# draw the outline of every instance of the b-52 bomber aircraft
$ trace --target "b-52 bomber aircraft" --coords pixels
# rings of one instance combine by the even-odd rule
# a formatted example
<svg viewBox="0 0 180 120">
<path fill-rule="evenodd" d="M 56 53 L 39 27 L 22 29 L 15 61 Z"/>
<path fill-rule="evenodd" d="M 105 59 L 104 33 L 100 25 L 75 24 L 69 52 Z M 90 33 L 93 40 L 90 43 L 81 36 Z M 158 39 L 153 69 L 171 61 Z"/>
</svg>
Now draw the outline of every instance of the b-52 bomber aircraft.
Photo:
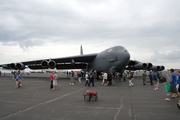
<svg viewBox="0 0 180 120">
<path fill-rule="evenodd" d="M 126 48 L 125 48 L 122 46 L 115 46 L 107 49 L 99 53 L 89 54 L 83 55 L 82 44 L 80 48 L 81 55 L 66 57 L 50 59 L 44 59 L 38 60 L 28 61 L 13 63 L 4 64 L 0 65 L 0 67 L 2 67 L 6 69 L 23 70 L 27 67 L 26 66 L 33 70 L 42 69 L 55 69 L 53 68 L 60 69 L 84 69 L 88 71 L 92 70 L 96 70 L 98 72 L 108 71 L 113 72 L 122 72 L 125 70 L 155 70 L 160 71 L 165 69 L 165 67 L 163 66 L 155 66 L 151 64 L 153 63 L 144 63 L 134 60 L 130 60 L 130 55 Z"/>
</svg>

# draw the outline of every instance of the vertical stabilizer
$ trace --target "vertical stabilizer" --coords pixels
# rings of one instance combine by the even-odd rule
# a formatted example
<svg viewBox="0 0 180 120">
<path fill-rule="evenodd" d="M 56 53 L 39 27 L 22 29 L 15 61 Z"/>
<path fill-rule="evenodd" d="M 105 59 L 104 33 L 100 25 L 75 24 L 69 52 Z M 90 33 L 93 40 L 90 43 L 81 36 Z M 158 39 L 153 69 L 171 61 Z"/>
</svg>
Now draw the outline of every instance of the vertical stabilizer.
<svg viewBox="0 0 180 120">
<path fill-rule="evenodd" d="M 83 49 L 81 44 L 80 49 L 80 55 L 83 55 Z"/>
</svg>

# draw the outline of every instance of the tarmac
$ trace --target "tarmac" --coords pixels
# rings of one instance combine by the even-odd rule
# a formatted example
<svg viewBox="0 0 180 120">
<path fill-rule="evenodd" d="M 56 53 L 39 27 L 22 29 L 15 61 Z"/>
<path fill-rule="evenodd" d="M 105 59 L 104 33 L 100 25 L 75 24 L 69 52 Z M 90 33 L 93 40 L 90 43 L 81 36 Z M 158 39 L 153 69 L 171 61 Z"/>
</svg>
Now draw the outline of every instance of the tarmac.
<svg viewBox="0 0 180 120">
<path fill-rule="evenodd" d="M 133 88 L 128 86 L 128 81 L 124 82 L 118 80 L 114 81 L 117 83 L 106 87 L 102 86 L 101 81 L 95 81 L 95 87 L 84 87 L 85 81 L 86 80 L 82 79 L 82 84 L 78 84 L 76 79 L 75 85 L 69 85 L 69 78 L 66 78 L 66 75 L 61 74 L 61 76 L 58 81 L 58 90 L 49 90 L 50 82 L 48 76 L 44 74 L 38 73 L 28 75 L 24 75 L 23 86 L 20 88 L 15 88 L 15 82 L 10 75 L 2 76 L 0 78 L 0 120 L 176 120 L 180 119 L 180 111 L 176 105 L 180 98 L 171 99 L 171 101 L 165 101 L 166 95 L 164 84 L 160 82 L 160 88 L 156 91 L 153 90 L 153 86 L 148 83 L 145 85 L 142 84 L 142 78 L 139 76 L 135 76 Z M 87 90 L 92 90 L 98 92 L 98 101 L 91 100 L 90 102 L 85 101 L 83 97 L 83 93 Z"/>
</svg>

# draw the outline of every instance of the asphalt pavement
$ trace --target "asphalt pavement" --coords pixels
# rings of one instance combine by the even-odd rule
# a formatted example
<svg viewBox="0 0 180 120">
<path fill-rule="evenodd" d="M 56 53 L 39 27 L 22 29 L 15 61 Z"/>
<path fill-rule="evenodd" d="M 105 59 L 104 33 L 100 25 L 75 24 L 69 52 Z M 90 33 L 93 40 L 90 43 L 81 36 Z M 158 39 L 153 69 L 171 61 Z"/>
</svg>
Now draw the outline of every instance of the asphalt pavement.
<svg viewBox="0 0 180 120">
<path fill-rule="evenodd" d="M 171 101 L 165 101 L 166 96 L 165 89 L 163 83 L 160 83 L 160 88 L 156 91 L 153 90 L 153 86 L 148 83 L 145 85 L 142 84 L 142 77 L 135 77 L 133 87 L 128 87 L 128 81 L 125 82 L 115 81 L 117 83 L 106 87 L 102 86 L 101 81 L 95 81 L 95 87 L 84 87 L 85 80 L 82 80 L 82 84 L 78 84 L 76 79 L 76 85 L 69 85 L 69 79 L 64 75 L 61 79 L 61 76 L 58 81 L 58 90 L 49 90 L 50 82 L 48 77 L 43 77 L 44 74 L 41 74 L 42 77 L 32 76 L 28 76 L 24 77 L 23 84 L 22 88 L 15 88 L 15 81 L 9 76 L 1 76 L 0 79 L 0 120 L 176 120 L 180 119 L 180 111 L 176 105 L 180 98 L 171 99 Z M 83 92 L 87 90 L 92 90 L 98 92 L 98 101 L 91 100 L 90 102 L 85 101 L 83 97 Z"/>
</svg>

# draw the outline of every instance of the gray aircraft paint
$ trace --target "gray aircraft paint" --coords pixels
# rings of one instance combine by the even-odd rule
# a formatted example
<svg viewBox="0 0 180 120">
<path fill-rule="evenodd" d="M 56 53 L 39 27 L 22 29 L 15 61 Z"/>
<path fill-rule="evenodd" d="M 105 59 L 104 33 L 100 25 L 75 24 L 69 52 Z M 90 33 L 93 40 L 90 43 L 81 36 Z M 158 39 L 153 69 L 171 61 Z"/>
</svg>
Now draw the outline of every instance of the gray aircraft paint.
<svg viewBox="0 0 180 120">
<path fill-rule="evenodd" d="M 89 69 L 96 69 L 98 71 L 112 71 L 112 72 L 116 71 L 120 71 L 124 70 L 129 61 L 130 57 L 130 55 L 126 49 L 125 49 L 121 46 L 117 46 L 107 49 L 104 51 L 98 54 L 94 60 L 89 65 Z M 116 51 L 113 49 L 120 49 L 120 51 Z"/>
</svg>

